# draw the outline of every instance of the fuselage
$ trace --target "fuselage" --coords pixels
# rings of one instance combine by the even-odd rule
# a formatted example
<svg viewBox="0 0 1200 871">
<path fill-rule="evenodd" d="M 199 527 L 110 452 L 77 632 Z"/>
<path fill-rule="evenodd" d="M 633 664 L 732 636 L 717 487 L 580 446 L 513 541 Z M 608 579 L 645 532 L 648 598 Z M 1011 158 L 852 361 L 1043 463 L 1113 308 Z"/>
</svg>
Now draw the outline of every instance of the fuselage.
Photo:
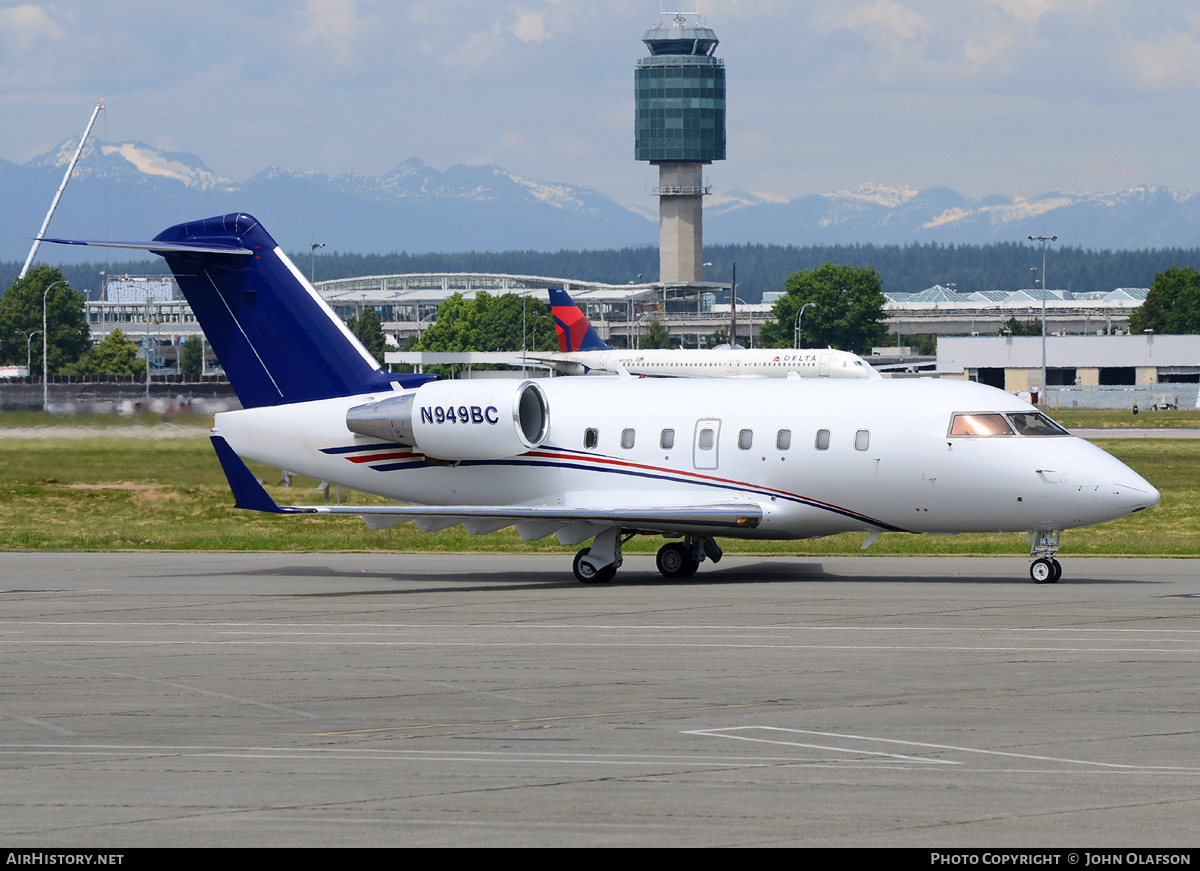
<svg viewBox="0 0 1200 871">
<path fill-rule="evenodd" d="M 951 434 L 954 415 L 1028 415 L 1036 410 L 1008 393 L 972 383 L 932 380 L 822 380 L 645 379 L 623 377 L 544 380 L 549 426 L 545 441 L 534 450 L 501 459 L 429 464 L 421 451 L 353 434 L 346 428 L 346 411 L 387 394 L 361 395 L 218 414 L 215 429 L 243 457 L 400 501 L 432 505 L 546 505 L 588 507 L 688 505 L 742 500 L 763 506 L 759 527 L 721 535 L 781 539 L 818 536 L 853 530 L 946 533 L 1078 528 L 1126 516 L 1158 503 L 1159 493 L 1137 473 L 1090 443 L 1066 434 L 1024 435 L 1016 428 L 1004 435 Z"/>
<path fill-rule="evenodd" d="M 546 356 L 546 360 L 558 371 L 573 375 L 584 374 L 589 371 L 616 372 L 622 370 L 634 375 L 653 375 L 681 377 L 762 378 L 783 378 L 793 372 L 803 377 L 866 379 L 879 376 L 859 355 L 833 349 L 737 349 L 622 350 L 618 349 L 566 352 Z"/>
</svg>

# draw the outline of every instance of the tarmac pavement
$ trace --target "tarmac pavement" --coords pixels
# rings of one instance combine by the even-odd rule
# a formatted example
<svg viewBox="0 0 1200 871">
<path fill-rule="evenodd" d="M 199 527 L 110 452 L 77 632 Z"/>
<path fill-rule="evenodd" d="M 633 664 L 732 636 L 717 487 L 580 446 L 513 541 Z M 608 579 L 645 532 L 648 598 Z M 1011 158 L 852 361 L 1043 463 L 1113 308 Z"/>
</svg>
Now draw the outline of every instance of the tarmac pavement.
<svg viewBox="0 0 1200 871">
<path fill-rule="evenodd" d="M 572 580 L 568 556 L 292 554 L 0 553 L 0 839 L 10 847 L 257 846 L 1001 846 L 1162 847 L 1195 845 L 1200 808 L 1200 561 L 1064 557 L 1064 580 L 1044 587 L 1029 583 L 1026 559 L 852 557 L 728 558 L 683 583 L 662 580 L 649 557 L 631 557 L 610 585 L 582 586 Z"/>
</svg>

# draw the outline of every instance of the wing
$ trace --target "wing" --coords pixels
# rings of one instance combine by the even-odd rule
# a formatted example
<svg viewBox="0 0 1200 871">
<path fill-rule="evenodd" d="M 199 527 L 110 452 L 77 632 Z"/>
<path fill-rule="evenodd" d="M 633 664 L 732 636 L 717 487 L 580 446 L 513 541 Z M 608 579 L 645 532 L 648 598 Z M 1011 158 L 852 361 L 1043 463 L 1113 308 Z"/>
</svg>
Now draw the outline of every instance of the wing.
<svg viewBox="0 0 1200 871">
<path fill-rule="evenodd" d="M 752 529 L 760 524 L 763 514 L 761 506 L 754 502 L 727 502 L 706 504 L 611 506 L 582 508 L 546 505 L 372 506 L 315 505 L 311 506 L 278 506 L 222 436 L 211 436 L 212 441 L 235 498 L 235 507 L 272 513 L 360 516 L 372 529 L 381 529 L 411 521 L 422 531 L 429 532 L 461 524 L 472 534 L 484 534 L 515 525 L 523 540 L 535 540 L 554 533 L 563 545 L 583 542 L 605 529 L 616 528 L 650 534 Z"/>
</svg>

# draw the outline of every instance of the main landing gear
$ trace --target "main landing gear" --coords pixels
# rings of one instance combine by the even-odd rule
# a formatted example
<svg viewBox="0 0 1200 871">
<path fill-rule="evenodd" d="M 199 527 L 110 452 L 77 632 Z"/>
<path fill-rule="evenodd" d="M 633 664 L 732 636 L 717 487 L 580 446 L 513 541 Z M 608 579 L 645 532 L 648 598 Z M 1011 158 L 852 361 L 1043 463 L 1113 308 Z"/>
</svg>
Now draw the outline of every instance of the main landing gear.
<svg viewBox="0 0 1200 871">
<path fill-rule="evenodd" d="M 700 564 L 697 560 L 693 559 L 690 551 L 683 543 L 675 542 L 664 545 L 656 554 L 656 567 L 664 577 L 673 578 L 686 578 L 692 576 L 697 570 Z"/>
<path fill-rule="evenodd" d="M 573 573 L 579 582 L 587 584 L 607 583 L 613 579 L 617 570 L 622 564 L 621 547 L 637 533 L 611 529 L 596 535 L 591 547 L 580 550 L 575 556 L 573 563 Z M 657 569 L 665 578 L 680 579 L 691 577 L 706 558 L 718 563 L 723 555 L 722 550 L 711 537 L 704 535 L 689 535 L 681 541 L 670 542 L 659 549 L 656 558 Z"/>
<path fill-rule="evenodd" d="M 702 535 L 687 535 L 682 542 L 672 542 L 665 545 L 657 551 L 656 564 L 659 571 L 664 577 L 681 579 L 691 577 L 706 558 L 710 559 L 715 563 L 721 559 L 723 552 L 711 537 Z"/>
<path fill-rule="evenodd" d="M 1030 566 L 1030 574 L 1033 581 L 1038 584 L 1050 584 L 1055 583 L 1061 578 L 1062 568 L 1055 555 L 1060 546 L 1060 530 L 1035 530 L 1029 534 L 1032 543 L 1030 555 L 1033 560 Z"/>
<path fill-rule="evenodd" d="M 613 528 L 596 535 L 591 548 L 584 548 L 577 553 L 573 562 L 573 571 L 576 578 L 580 583 L 591 584 L 606 583 L 612 580 L 623 561 L 621 554 L 621 546 L 634 536 L 633 532 L 622 534 L 622 530 Z"/>
<path fill-rule="evenodd" d="M 584 560 L 591 554 L 591 548 L 584 548 L 577 553 L 573 562 L 573 571 L 576 578 L 580 583 L 593 584 L 606 583 L 614 578 L 617 566 L 611 564 L 598 569 L 589 561 Z"/>
</svg>

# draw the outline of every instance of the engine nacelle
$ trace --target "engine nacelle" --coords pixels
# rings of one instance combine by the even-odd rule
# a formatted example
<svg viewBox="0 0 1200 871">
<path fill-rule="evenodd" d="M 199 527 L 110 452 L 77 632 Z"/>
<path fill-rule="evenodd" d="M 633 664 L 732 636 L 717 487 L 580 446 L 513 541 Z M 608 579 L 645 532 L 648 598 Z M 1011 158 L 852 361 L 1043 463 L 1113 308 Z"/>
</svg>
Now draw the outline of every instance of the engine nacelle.
<svg viewBox="0 0 1200 871">
<path fill-rule="evenodd" d="M 548 401 L 542 389 L 532 381 L 490 380 L 436 381 L 423 385 L 413 392 L 348 409 L 346 425 L 352 432 L 412 446 L 429 457 L 448 461 L 507 458 L 522 454 L 541 445 L 548 432 Z"/>
</svg>

